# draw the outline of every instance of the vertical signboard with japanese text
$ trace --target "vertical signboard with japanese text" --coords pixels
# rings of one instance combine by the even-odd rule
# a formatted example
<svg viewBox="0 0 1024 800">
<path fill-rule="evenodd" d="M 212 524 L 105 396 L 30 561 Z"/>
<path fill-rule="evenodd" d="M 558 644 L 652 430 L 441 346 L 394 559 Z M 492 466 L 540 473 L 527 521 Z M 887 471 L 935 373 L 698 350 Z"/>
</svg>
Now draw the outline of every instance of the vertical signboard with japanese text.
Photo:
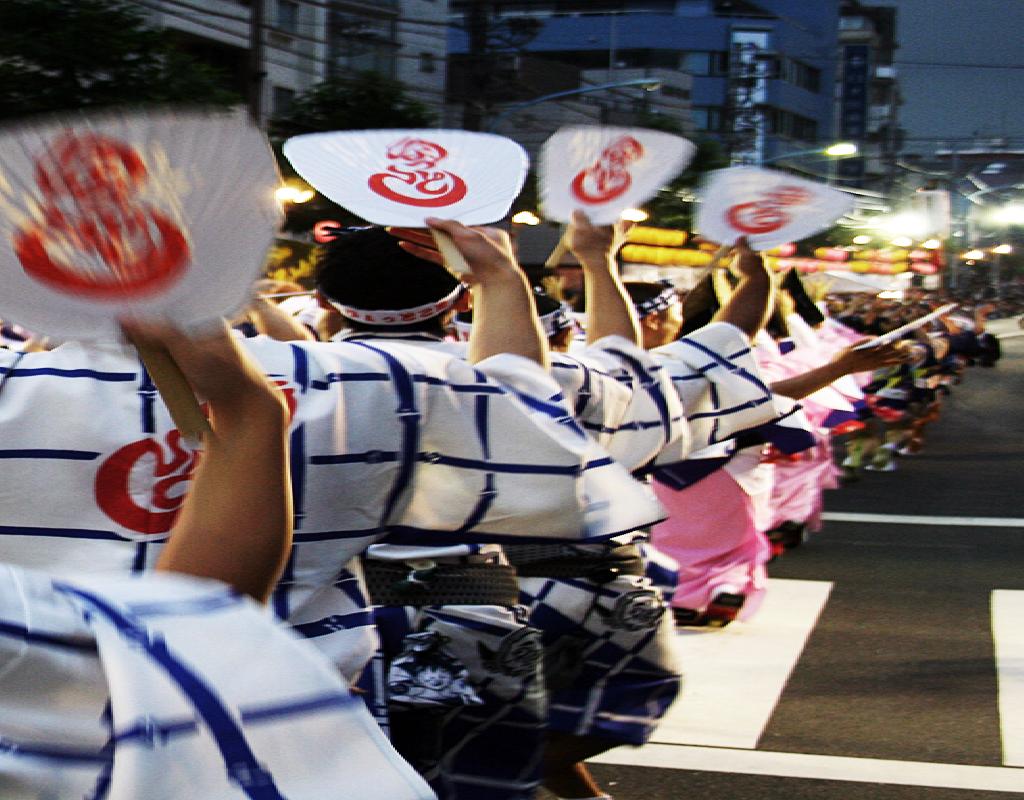
<svg viewBox="0 0 1024 800">
<path fill-rule="evenodd" d="M 870 55 L 869 46 L 865 44 L 848 44 L 843 47 L 843 56 L 839 128 L 839 138 L 845 141 L 851 141 L 861 144 L 867 134 L 868 112 L 868 96 L 870 81 Z M 837 171 L 840 177 L 854 180 L 863 179 L 865 167 L 864 158 L 855 157 L 841 160 L 837 165 Z"/>
<path fill-rule="evenodd" d="M 736 165 L 754 165 L 762 163 L 765 157 L 766 123 L 764 111 L 767 101 L 769 31 L 733 30 L 730 39 L 729 98 L 730 118 L 731 164 Z"/>
</svg>

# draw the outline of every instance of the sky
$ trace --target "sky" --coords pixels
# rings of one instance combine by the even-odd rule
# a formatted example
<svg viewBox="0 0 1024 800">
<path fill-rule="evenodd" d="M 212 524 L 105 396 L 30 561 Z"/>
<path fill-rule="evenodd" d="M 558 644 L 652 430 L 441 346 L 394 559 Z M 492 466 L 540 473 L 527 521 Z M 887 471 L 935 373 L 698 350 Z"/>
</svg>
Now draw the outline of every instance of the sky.
<svg viewBox="0 0 1024 800">
<path fill-rule="evenodd" d="M 942 137 L 970 137 L 976 132 L 985 137 L 1006 136 L 1019 137 L 1016 143 L 1024 150 L 1024 0 L 869 0 L 870 5 L 893 5 L 899 8 L 897 34 L 900 45 L 896 58 L 904 104 L 900 111 L 900 120 L 907 133 L 906 152 L 929 152 Z M 902 62 L 1015 65 L 1015 68 L 986 69 L 938 66 Z"/>
</svg>

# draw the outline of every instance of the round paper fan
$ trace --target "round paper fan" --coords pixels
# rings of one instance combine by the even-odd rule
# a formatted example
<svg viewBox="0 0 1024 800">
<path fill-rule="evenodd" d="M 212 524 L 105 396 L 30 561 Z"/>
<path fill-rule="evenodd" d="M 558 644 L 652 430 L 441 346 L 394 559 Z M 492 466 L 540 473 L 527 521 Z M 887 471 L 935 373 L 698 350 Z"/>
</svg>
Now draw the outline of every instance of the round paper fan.
<svg viewBox="0 0 1024 800">
<path fill-rule="evenodd" d="M 696 222 L 697 229 L 703 238 L 730 246 L 741 236 L 746 236 L 751 247 L 758 250 L 769 249 L 788 242 L 797 242 L 827 227 L 854 208 L 855 202 L 851 195 L 820 183 L 810 181 L 782 172 L 750 166 L 739 166 L 712 172 L 703 189 Z"/>
<path fill-rule="evenodd" d="M 284 142 L 283 153 L 298 173 L 318 191 L 361 218 L 375 224 L 425 228 L 426 217 L 454 219 L 468 225 L 485 224 L 502 219 L 521 190 L 528 168 L 528 157 L 521 146 L 507 138 L 491 134 L 454 130 L 418 129 L 316 133 L 298 136 Z"/>
<path fill-rule="evenodd" d="M 111 112 L 53 117 L 0 129 L 0 189 L 7 212 L 0 219 L 0 268 L 4 289 L 0 296 L 0 318 L 15 321 L 36 333 L 67 339 L 100 340 L 117 339 L 116 317 L 165 318 L 185 327 L 225 316 L 245 304 L 282 216 L 273 192 L 280 182 L 272 152 L 263 134 L 241 114 L 162 110 L 147 112 Z"/>
<path fill-rule="evenodd" d="M 660 188 L 680 174 L 692 160 L 696 147 L 685 138 L 668 133 L 641 128 L 580 126 L 562 128 L 546 141 L 542 148 L 538 167 L 541 205 L 545 217 L 568 224 L 574 211 L 583 210 L 594 224 L 613 224 L 625 209 L 640 206 L 654 195 Z"/>
</svg>

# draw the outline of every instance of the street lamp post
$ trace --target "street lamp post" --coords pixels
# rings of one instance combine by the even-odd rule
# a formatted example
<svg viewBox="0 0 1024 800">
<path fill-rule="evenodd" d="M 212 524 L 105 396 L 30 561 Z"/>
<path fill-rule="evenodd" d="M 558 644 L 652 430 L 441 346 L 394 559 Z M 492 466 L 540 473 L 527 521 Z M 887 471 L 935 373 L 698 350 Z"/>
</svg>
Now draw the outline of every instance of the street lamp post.
<svg viewBox="0 0 1024 800">
<path fill-rule="evenodd" d="M 618 88 L 639 87 L 649 91 L 653 91 L 661 87 L 661 82 L 651 78 L 639 78 L 629 80 L 602 84 L 557 92 L 510 105 L 494 116 L 488 128 L 489 132 L 496 132 L 501 122 L 509 116 L 525 108 L 549 101 L 579 95 Z"/>
<path fill-rule="evenodd" d="M 808 149 L 784 153 L 761 161 L 761 166 L 790 159 L 790 158 L 811 155 L 823 156 L 832 159 L 852 157 L 858 155 L 859 149 L 855 143 L 849 142 L 838 142 L 823 148 Z M 830 166 L 827 182 L 831 184 L 834 177 Z"/>
</svg>

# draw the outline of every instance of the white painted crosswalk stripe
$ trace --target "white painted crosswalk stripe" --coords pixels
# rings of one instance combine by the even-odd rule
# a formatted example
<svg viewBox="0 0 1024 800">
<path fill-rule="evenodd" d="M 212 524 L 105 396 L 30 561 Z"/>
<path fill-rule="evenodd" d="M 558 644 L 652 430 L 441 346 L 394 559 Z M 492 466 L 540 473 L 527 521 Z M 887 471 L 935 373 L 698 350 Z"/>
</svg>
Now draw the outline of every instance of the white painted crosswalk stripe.
<svg viewBox="0 0 1024 800">
<path fill-rule="evenodd" d="M 858 758 L 660 744 L 649 744 L 640 749 L 618 748 L 595 758 L 594 762 L 656 768 L 841 781 L 983 791 L 997 791 L 1024 794 L 1024 771 L 1011 768 Z"/>
<path fill-rule="evenodd" d="M 687 679 L 682 698 L 674 705 L 649 744 L 639 749 L 617 748 L 593 760 L 598 763 L 658 768 L 983 791 L 1024 793 L 1024 731 L 1024 591 L 998 590 L 991 593 L 991 620 L 998 680 L 1000 727 L 1004 767 L 996 767 L 760 751 L 755 748 L 833 588 L 830 582 L 772 579 L 764 605 L 751 623 L 735 623 L 722 630 L 689 629 L 677 637 Z"/>
<path fill-rule="evenodd" d="M 770 718 L 788 679 L 827 600 L 832 584 L 828 582 L 772 579 L 763 606 L 750 624 L 734 623 L 723 629 L 684 629 L 677 638 L 685 677 L 684 691 L 655 732 L 653 742 L 743 748 L 754 748 Z"/>
<path fill-rule="evenodd" d="M 992 592 L 991 604 L 992 626 L 998 683 L 998 697 L 1003 758 L 1003 763 L 1008 766 L 1024 767 L 1024 622 L 1024 591 L 997 590 Z"/>
<path fill-rule="evenodd" d="M 1024 518 L 1004 517 L 931 516 L 927 515 L 906 515 L 848 512 L 824 512 L 821 518 L 826 521 L 924 525 L 967 527 L 995 527 L 1024 528 Z"/>
</svg>

